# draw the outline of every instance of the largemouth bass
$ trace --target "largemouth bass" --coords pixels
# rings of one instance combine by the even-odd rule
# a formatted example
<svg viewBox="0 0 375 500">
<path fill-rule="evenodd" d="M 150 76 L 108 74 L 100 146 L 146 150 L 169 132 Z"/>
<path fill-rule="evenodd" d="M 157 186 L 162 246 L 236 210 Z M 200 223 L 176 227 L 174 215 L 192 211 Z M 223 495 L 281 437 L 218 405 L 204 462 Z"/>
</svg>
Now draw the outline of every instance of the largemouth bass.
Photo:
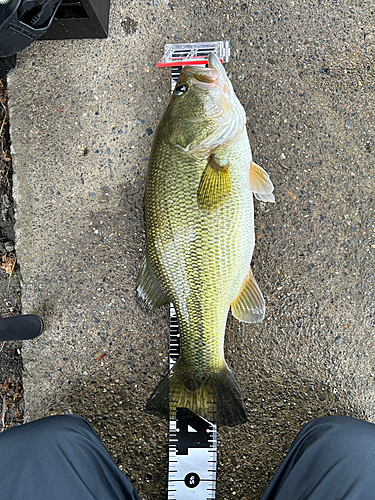
<svg viewBox="0 0 375 500">
<path fill-rule="evenodd" d="M 181 353 L 175 366 L 156 388 L 145 410 L 168 417 L 170 407 L 186 407 L 201 416 L 212 421 L 209 408 L 213 401 L 216 407 L 216 424 L 233 426 L 245 421 L 247 417 L 240 389 L 224 359 L 224 339 L 227 316 L 230 306 L 235 319 L 246 322 L 259 322 L 264 318 L 265 306 L 263 297 L 250 268 L 255 241 L 254 226 L 253 193 L 260 200 L 274 202 L 273 186 L 267 173 L 253 162 L 246 126 L 245 112 L 237 97 L 222 65 L 215 54 L 209 56 L 208 68 L 189 66 L 183 68 L 170 102 L 157 129 L 150 157 L 145 195 L 146 253 L 138 277 L 138 292 L 151 309 L 172 301 L 175 307 L 181 334 Z"/>
</svg>

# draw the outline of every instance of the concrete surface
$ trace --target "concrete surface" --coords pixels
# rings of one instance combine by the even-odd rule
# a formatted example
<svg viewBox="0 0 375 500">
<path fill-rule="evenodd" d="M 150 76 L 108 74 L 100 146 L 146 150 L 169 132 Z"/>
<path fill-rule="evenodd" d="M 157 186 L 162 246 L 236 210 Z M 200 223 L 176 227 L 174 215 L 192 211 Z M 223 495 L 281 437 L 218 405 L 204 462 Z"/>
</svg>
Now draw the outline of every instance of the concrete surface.
<svg viewBox="0 0 375 500">
<path fill-rule="evenodd" d="M 272 207 L 256 202 L 257 243 L 253 269 L 267 302 L 267 317 L 261 325 L 244 326 L 229 316 L 226 336 L 227 358 L 246 399 L 250 421 L 236 429 L 220 429 L 217 499 L 258 499 L 301 426 L 313 417 L 334 413 L 353 415 L 375 422 L 374 261 L 375 248 L 374 197 L 374 100 L 375 10 L 371 1 L 341 1 L 271 2 L 215 1 L 167 2 L 159 0 L 113 1 L 108 40 L 38 41 L 18 56 L 18 67 L 9 74 L 11 133 L 15 177 L 16 245 L 23 280 L 22 300 L 24 312 L 41 314 L 46 325 L 43 336 L 23 346 L 26 421 L 59 412 L 75 412 L 90 419 L 120 468 L 135 482 L 142 499 L 165 498 L 167 462 L 167 424 L 144 413 L 145 403 L 167 367 L 168 310 L 164 309 L 150 315 L 135 298 L 136 275 L 145 246 L 142 207 L 145 174 L 153 134 L 169 98 L 170 72 L 154 68 L 167 42 L 230 39 L 233 57 L 226 67 L 248 117 L 248 128 L 255 161 L 268 171 L 274 183 L 277 203 Z"/>
</svg>

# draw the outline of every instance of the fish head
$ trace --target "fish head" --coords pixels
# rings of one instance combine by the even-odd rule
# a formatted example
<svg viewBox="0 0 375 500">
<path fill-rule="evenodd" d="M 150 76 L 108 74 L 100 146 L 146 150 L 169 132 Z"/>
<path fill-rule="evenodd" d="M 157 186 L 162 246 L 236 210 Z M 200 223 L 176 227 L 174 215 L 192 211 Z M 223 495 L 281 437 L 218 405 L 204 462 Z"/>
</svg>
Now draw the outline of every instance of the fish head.
<svg viewBox="0 0 375 500">
<path fill-rule="evenodd" d="M 208 67 L 196 66 L 184 66 L 161 124 L 162 129 L 172 144 L 188 153 L 198 157 L 206 157 L 218 146 L 234 138 L 238 133 L 243 131 L 246 120 L 244 109 L 235 94 L 231 83 L 225 72 L 224 68 L 217 56 L 213 53 L 209 56 Z"/>
</svg>

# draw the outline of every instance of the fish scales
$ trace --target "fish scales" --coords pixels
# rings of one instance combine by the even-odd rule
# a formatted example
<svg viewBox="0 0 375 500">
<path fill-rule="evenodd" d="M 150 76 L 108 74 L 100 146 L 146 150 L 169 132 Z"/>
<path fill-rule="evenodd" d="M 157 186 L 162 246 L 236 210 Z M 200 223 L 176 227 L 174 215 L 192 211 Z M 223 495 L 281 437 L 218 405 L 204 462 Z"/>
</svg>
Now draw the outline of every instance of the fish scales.
<svg viewBox="0 0 375 500">
<path fill-rule="evenodd" d="M 208 402 L 213 396 L 217 407 L 217 424 L 235 425 L 247 419 L 240 390 L 224 360 L 224 339 L 227 316 L 231 304 L 236 301 L 246 287 L 255 240 L 253 200 L 250 171 L 251 151 L 244 121 L 244 112 L 219 61 L 211 57 L 211 74 L 202 72 L 201 68 L 183 68 L 177 90 L 189 85 L 192 96 L 190 107 L 195 105 L 204 116 L 203 121 L 194 117 L 184 120 L 173 110 L 179 95 L 174 96 L 157 129 L 149 163 L 145 197 L 145 214 L 147 243 L 145 260 L 138 278 L 138 292 L 152 308 L 170 301 L 174 304 L 181 332 L 181 353 L 177 364 L 156 389 L 147 406 L 148 411 L 168 416 L 169 404 L 184 405 L 202 416 L 207 417 Z M 239 300 L 241 308 L 251 316 L 256 307 L 263 307 L 263 297 L 254 303 L 252 288 L 249 297 Z M 212 79 L 221 84 L 236 106 L 241 106 L 239 110 L 233 111 L 219 92 L 214 89 Z M 205 92 L 217 92 L 206 110 L 198 98 L 206 99 Z M 239 131 L 235 127 L 236 112 L 239 123 Z M 194 81 L 199 78 L 195 95 Z M 230 114 L 222 118 L 220 112 Z"/>
<path fill-rule="evenodd" d="M 165 143 L 155 147 L 155 156 L 151 157 L 146 206 L 146 218 L 152 231 L 147 231 L 147 255 L 159 282 L 176 309 L 182 336 L 182 355 L 192 369 L 204 369 L 223 362 L 223 343 L 226 320 L 229 306 L 236 296 L 247 274 L 251 258 L 251 248 L 254 243 L 252 196 L 249 188 L 244 191 L 243 184 L 249 184 L 248 176 L 239 169 L 234 169 L 239 174 L 232 179 L 233 189 L 232 199 L 214 214 L 202 213 L 198 206 L 197 199 L 198 186 L 207 161 L 187 157 Z M 231 163 L 237 160 L 233 151 L 231 156 Z M 195 345 L 199 349 L 192 349 L 191 344 Z M 153 169 L 154 161 L 157 168 Z"/>
</svg>

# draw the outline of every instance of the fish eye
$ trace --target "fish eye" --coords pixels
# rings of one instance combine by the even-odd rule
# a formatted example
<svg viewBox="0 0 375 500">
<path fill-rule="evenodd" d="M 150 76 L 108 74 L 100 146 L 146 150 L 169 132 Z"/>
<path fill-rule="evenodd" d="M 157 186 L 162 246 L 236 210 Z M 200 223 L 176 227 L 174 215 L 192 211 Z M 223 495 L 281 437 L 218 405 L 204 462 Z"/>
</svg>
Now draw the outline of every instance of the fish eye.
<svg viewBox="0 0 375 500">
<path fill-rule="evenodd" d="M 188 90 L 188 86 L 184 84 L 180 84 L 182 85 L 178 85 L 175 89 L 175 94 L 177 95 L 181 95 L 187 91 Z"/>
</svg>

